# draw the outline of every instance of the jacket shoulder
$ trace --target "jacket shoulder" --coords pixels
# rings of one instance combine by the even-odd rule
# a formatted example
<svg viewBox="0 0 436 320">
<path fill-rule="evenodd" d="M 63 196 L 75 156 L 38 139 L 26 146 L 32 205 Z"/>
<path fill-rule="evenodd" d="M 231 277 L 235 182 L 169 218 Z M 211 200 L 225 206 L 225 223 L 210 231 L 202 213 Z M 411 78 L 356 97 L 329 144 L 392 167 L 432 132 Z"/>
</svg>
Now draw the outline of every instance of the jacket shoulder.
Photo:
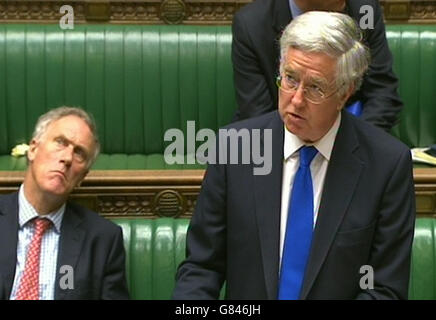
<svg viewBox="0 0 436 320">
<path fill-rule="evenodd" d="M 410 153 L 410 148 L 405 144 L 397 138 L 381 129 L 365 121 L 349 116 L 352 120 L 354 128 L 359 140 L 361 146 L 375 153 L 374 155 L 381 156 L 380 161 L 384 157 L 394 156 L 395 157 L 400 154 L 406 153 L 406 152 Z"/>
<path fill-rule="evenodd" d="M 238 130 L 243 129 L 259 129 L 268 128 L 272 126 L 276 125 L 280 123 L 282 124 L 280 116 L 277 110 L 255 117 L 246 119 L 232 123 L 220 129 L 224 130 L 229 129 L 234 129 Z"/>
<path fill-rule="evenodd" d="M 119 228 L 116 224 L 109 220 L 101 216 L 97 213 L 93 211 L 74 202 L 68 201 L 67 203 L 66 214 L 70 214 L 72 213 L 76 215 L 80 218 L 87 229 L 92 229 L 97 232 L 114 233 L 118 232 Z"/>
</svg>

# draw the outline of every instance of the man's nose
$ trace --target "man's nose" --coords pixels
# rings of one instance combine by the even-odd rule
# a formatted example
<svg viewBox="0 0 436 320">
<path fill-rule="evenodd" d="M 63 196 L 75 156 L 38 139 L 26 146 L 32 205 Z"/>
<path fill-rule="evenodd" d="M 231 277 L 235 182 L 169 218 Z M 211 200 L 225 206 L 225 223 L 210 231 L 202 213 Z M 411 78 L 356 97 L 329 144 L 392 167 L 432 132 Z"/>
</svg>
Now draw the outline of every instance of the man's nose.
<svg viewBox="0 0 436 320">
<path fill-rule="evenodd" d="M 292 98 L 292 104 L 293 104 L 297 107 L 302 107 L 304 104 L 304 87 L 301 82 L 300 82 L 295 93 Z"/>
<path fill-rule="evenodd" d="M 72 162 L 74 149 L 73 146 L 70 145 L 66 147 L 61 154 L 61 162 L 65 163 L 65 165 L 70 166 Z"/>
</svg>

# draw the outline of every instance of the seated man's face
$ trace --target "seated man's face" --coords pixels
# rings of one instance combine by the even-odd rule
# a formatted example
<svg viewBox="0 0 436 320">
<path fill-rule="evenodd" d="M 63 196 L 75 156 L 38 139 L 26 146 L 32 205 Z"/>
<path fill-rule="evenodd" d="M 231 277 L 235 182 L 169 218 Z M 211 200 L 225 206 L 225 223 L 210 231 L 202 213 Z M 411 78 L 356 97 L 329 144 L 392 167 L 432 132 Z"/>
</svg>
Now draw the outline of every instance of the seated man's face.
<svg viewBox="0 0 436 320">
<path fill-rule="evenodd" d="M 341 12 L 345 9 L 346 1 L 344 0 L 296 0 L 295 2 L 300 9 L 305 12 L 310 11 L 330 11 Z"/>
<path fill-rule="evenodd" d="M 69 115 L 53 122 L 48 126 L 47 130 L 38 141 L 32 140 L 28 153 L 29 163 L 29 170 L 31 170 L 31 180 L 29 184 L 33 192 L 38 192 L 65 197 L 69 195 L 75 186 L 81 182 L 88 172 L 88 162 L 95 148 L 95 144 L 93 135 L 85 121 L 75 115 Z"/>
<path fill-rule="evenodd" d="M 350 94 L 348 93 L 342 97 L 338 97 L 335 79 L 336 73 L 336 59 L 329 56 L 323 53 L 310 53 L 291 48 L 289 48 L 286 56 L 283 62 L 282 85 L 286 81 L 289 83 L 299 83 L 298 89 L 291 91 L 286 91 L 279 89 L 279 112 L 287 130 L 299 137 L 302 140 L 306 142 L 315 142 L 324 136 L 333 125 L 339 113 Z M 309 101 L 311 97 L 310 93 L 317 93 L 321 92 L 325 98 L 315 102 Z M 303 86 L 307 89 L 303 93 Z"/>
</svg>

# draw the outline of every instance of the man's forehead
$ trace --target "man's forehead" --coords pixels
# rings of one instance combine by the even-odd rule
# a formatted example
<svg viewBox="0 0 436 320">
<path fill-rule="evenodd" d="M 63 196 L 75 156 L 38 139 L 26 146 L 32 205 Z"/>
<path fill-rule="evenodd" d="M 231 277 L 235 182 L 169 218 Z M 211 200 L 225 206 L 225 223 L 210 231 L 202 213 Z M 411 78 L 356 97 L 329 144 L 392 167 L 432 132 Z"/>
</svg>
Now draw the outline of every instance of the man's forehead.
<svg viewBox="0 0 436 320">
<path fill-rule="evenodd" d="M 308 52 L 293 48 L 289 48 L 286 54 L 285 61 L 283 61 L 283 68 L 285 72 L 303 72 L 309 75 L 314 78 L 329 79 L 335 76 L 336 59 L 331 57 L 326 54 L 318 52 Z"/>
<path fill-rule="evenodd" d="M 59 137 L 63 136 L 68 139 L 72 140 L 73 142 L 82 144 L 86 144 L 90 146 L 94 143 L 94 137 L 92 132 L 85 120 L 77 116 L 73 115 L 69 115 L 58 119 L 52 122 L 47 129 L 47 133 L 54 136 Z"/>
<path fill-rule="evenodd" d="M 50 124 L 48 129 L 52 129 L 55 128 L 62 131 L 68 131 L 70 130 L 83 131 L 85 134 L 88 130 L 91 134 L 91 130 L 86 122 L 86 121 L 79 117 L 74 115 L 68 115 L 55 120 Z"/>
</svg>

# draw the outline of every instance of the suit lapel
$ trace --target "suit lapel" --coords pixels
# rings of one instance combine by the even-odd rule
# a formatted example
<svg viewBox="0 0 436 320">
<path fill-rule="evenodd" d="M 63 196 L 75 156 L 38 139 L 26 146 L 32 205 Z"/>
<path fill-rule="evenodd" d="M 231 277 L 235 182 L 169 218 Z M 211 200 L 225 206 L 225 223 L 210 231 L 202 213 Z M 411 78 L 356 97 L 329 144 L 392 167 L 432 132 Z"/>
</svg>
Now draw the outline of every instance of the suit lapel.
<svg viewBox="0 0 436 320">
<path fill-rule="evenodd" d="M 330 248 L 350 202 L 364 165 L 354 152 L 358 147 L 358 141 L 349 119 L 343 111 L 341 124 L 336 139 L 332 152 L 330 163 L 327 171 L 320 204 L 318 218 L 316 224 L 312 246 L 302 290 L 301 296 L 302 300 L 306 298 L 320 270 Z"/>
<path fill-rule="evenodd" d="M 60 287 L 60 279 L 63 275 L 59 273 L 62 266 L 71 266 L 75 270 L 84 241 L 86 233 L 84 228 L 82 226 L 82 217 L 77 213 L 73 209 L 69 204 L 67 204 L 62 223 L 61 230 L 56 277 L 55 288 L 55 300 L 62 300 L 66 298 L 67 293 L 71 292 L 75 292 L 75 290 L 62 290 Z"/>
<path fill-rule="evenodd" d="M 256 214 L 261 250 L 265 281 L 268 299 L 276 299 L 277 294 L 279 251 L 280 221 L 281 199 L 282 166 L 283 160 L 283 124 L 277 111 L 274 117 L 270 124 L 266 129 L 272 129 L 272 141 L 264 141 L 262 133 L 262 144 L 267 143 L 272 143 L 272 165 L 270 174 L 266 175 L 254 175 L 254 187 L 256 206 Z M 263 144 L 261 150 L 263 150 Z"/>
<path fill-rule="evenodd" d="M 2 283 L 3 289 L 0 293 L 4 299 L 9 299 L 11 292 L 15 273 L 17 254 L 18 232 L 19 227 L 18 222 L 18 192 L 13 193 L 13 194 L 2 196 L 0 202 L 0 241 L 2 248 L 0 251 L 0 280 Z"/>
</svg>

